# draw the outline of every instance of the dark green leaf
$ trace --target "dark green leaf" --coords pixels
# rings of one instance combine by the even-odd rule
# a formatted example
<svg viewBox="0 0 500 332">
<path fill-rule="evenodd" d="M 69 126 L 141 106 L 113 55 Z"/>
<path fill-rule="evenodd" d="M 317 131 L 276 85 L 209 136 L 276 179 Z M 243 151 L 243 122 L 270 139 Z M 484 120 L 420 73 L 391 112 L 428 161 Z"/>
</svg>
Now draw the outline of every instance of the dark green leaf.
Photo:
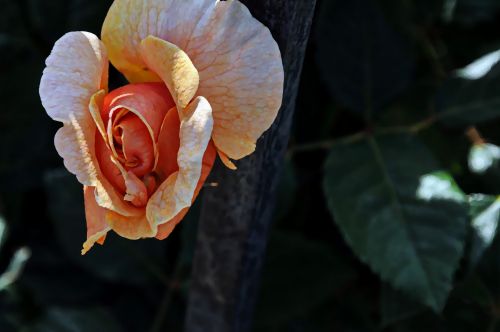
<svg viewBox="0 0 500 332">
<path fill-rule="evenodd" d="M 381 306 L 382 326 L 388 326 L 397 322 L 413 316 L 421 312 L 426 309 L 422 305 L 411 299 L 400 291 L 395 290 L 385 282 L 382 287 L 381 300 Z"/>
<path fill-rule="evenodd" d="M 336 257 L 329 246 L 324 243 L 310 241 L 298 234 L 292 233 L 276 233 L 271 238 L 269 245 L 268 254 L 264 269 L 259 303 L 256 308 L 256 325 L 261 326 L 279 326 L 298 316 L 307 315 L 310 311 L 326 301 L 337 290 L 342 288 L 346 281 L 354 277 L 353 272 L 340 257 Z"/>
<path fill-rule="evenodd" d="M 396 33 L 386 21 L 380 9 L 375 1 L 369 0 L 333 1 L 323 1 L 320 11 L 319 24 L 317 31 L 318 47 L 317 58 L 321 73 L 334 98 L 338 101 L 352 110 L 359 111 L 377 110 L 397 95 L 408 85 L 413 69 L 413 58 L 408 44 L 402 37 Z"/>
<path fill-rule="evenodd" d="M 415 137 L 407 135 L 392 135 L 376 138 L 371 138 L 349 145 L 338 145 L 332 149 L 326 164 L 324 187 L 329 207 L 345 238 L 357 255 L 394 288 L 400 290 L 437 311 L 442 309 L 452 285 L 453 275 L 463 251 L 467 216 L 465 197 L 447 173 L 441 171 L 427 151 Z"/>
<path fill-rule="evenodd" d="M 500 3 L 496 0 L 455 0 L 453 1 L 448 1 L 449 10 L 451 13 L 450 15 L 454 20 L 463 24 L 470 25 L 476 24 L 482 21 L 487 21 L 495 19 L 500 11 Z"/>
<path fill-rule="evenodd" d="M 118 332 L 122 330 L 113 316 L 103 309 L 99 308 L 80 310 L 64 308 L 50 308 L 44 317 L 32 327 L 23 329 L 23 332 Z"/>
</svg>

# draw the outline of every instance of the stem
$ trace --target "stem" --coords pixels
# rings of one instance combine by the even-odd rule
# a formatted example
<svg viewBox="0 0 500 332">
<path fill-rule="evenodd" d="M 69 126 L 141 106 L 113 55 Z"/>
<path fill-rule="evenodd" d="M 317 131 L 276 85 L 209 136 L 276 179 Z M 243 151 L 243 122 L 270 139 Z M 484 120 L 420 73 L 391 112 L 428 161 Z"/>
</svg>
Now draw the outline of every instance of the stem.
<svg viewBox="0 0 500 332">
<path fill-rule="evenodd" d="M 466 131 L 466 135 L 469 139 L 474 145 L 481 145 L 486 143 L 484 139 L 479 132 L 475 127 L 469 127 Z"/>
<path fill-rule="evenodd" d="M 329 149 L 334 146 L 340 144 L 347 144 L 355 142 L 360 140 L 367 136 L 367 132 L 359 132 L 352 135 L 346 136 L 341 138 L 328 140 L 320 141 L 298 145 L 294 146 L 289 149 L 287 153 L 289 157 L 296 153 L 306 152 L 325 149 Z"/>
<path fill-rule="evenodd" d="M 149 332 L 159 332 L 164 324 L 167 313 L 173 298 L 173 295 L 179 287 L 179 282 L 181 271 L 181 265 L 180 259 L 176 266 L 170 282 L 165 289 L 163 297 L 156 315 L 152 326 Z"/>
</svg>

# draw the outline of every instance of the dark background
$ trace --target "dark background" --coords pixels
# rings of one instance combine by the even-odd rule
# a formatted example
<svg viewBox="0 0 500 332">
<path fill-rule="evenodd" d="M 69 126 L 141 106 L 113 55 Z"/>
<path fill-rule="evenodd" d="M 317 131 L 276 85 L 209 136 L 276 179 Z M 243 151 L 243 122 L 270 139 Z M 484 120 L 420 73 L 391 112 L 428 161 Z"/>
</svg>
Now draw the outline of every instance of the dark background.
<svg viewBox="0 0 500 332">
<path fill-rule="evenodd" d="M 457 70 L 486 54 L 500 49 L 500 0 L 322 0 L 318 4 L 303 71 L 291 141 L 285 164 L 254 322 L 255 331 L 500 331 L 500 239 L 494 238 L 498 221 L 500 172 L 495 144 L 500 144 L 500 67 L 490 62 L 491 69 L 475 79 L 457 77 Z M 200 198 L 185 220 L 167 240 L 128 241 L 110 233 L 104 246 L 97 246 L 84 257 L 79 255 L 85 232 L 82 186 L 65 170 L 52 142 L 59 124 L 48 118 L 39 101 L 38 87 L 45 60 L 55 41 L 67 31 L 82 30 L 98 34 L 111 0 L 0 0 L 0 269 L 4 273 L 0 279 L 0 331 L 182 331 L 199 212 Z M 490 167 L 482 171 L 468 164 L 492 160 Z M 124 84 L 118 73 L 111 72 L 111 87 Z M 203 195 L 210 195 L 210 188 L 205 188 Z"/>
</svg>

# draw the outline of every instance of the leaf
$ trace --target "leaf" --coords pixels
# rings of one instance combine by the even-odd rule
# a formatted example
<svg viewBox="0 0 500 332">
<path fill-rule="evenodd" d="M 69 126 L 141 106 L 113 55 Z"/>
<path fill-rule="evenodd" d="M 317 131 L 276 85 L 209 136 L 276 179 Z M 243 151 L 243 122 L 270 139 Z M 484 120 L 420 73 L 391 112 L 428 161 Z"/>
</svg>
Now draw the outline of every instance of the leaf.
<svg viewBox="0 0 500 332">
<path fill-rule="evenodd" d="M 379 137 L 371 137 L 356 143 L 336 146 L 331 150 L 325 168 L 324 188 L 329 208 L 344 237 L 356 254 L 387 282 L 393 287 L 437 311 L 442 309 L 452 285 L 453 275 L 463 252 L 467 215 L 465 197 L 447 173 L 440 171 L 432 157 L 413 135 L 387 135 Z"/>
<path fill-rule="evenodd" d="M 452 12 L 453 21 L 459 22 L 463 24 L 471 26 L 480 22 L 494 20 L 497 16 L 500 10 L 500 3 L 496 0 L 456 0 L 454 1 L 450 1 L 452 8 L 450 9 Z"/>
<path fill-rule="evenodd" d="M 96 245 L 86 256 L 81 256 L 80 251 L 86 236 L 86 228 L 82 187 L 73 175 L 62 169 L 57 169 L 46 173 L 45 179 L 45 187 L 48 199 L 49 212 L 55 228 L 58 239 L 69 259 L 91 273 L 100 277 L 114 282 L 119 281 L 130 283 L 143 283 L 155 280 L 167 281 L 162 268 L 165 263 L 164 249 L 165 243 L 154 239 L 132 241 L 121 238 L 109 231 L 104 246 Z"/>
<path fill-rule="evenodd" d="M 352 0 L 350 1 L 324 1 L 320 8 L 320 14 L 316 36 L 318 45 L 317 58 L 319 69 L 333 97 L 351 110 L 359 112 L 379 109 L 404 90 L 408 85 L 411 79 L 414 66 L 413 56 L 407 43 L 404 38 L 396 33 L 386 21 L 376 1 L 368 0 Z"/>
<path fill-rule="evenodd" d="M 260 328 L 267 326 L 278 326 L 286 323 L 293 318 L 306 315 L 329 298 L 349 280 L 355 277 L 352 271 L 341 258 L 336 256 L 330 247 L 324 243 L 311 241 L 296 233 L 288 232 L 275 232 L 271 237 L 267 256 L 263 272 L 262 283 L 259 302 L 256 307 L 256 325 Z"/>
<path fill-rule="evenodd" d="M 425 308 L 420 304 L 410 299 L 408 299 L 406 295 L 401 292 L 394 289 L 386 283 L 383 283 L 382 287 L 380 307 L 381 305 L 382 327 L 385 327 L 421 313 Z"/>
<path fill-rule="evenodd" d="M 500 55 L 497 51 L 478 59 L 463 69 L 458 71 L 455 76 L 449 79 L 444 86 L 440 96 L 442 103 L 440 112 L 438 115 L 446 125 L 460 127 L 468 126 L 495 119 L 500 116 L 500 97 L 497 92 L 500 88 Z"/>
<path fill-rule="evenodd" d="M 33 326 L 22 330 L 22 332 L 106 332 L 118 332 L 122 330 L 114 317 L 104 309 L 100 308 L 93 308 L 84 310 L 80 310 L 54 307 L 49 309 L 45 316 L 43 317 Z"/>
<path fill-rule="evenodd" d="M 490 247 L 497 233 L 498 225 L 500 218 L 500 199 L 490 196 L 478 194 L 469 196 L 469 211 L 471 219 L 471 225 L 473 230 L 472 235 L 469 258 L 471 268 L 474 268 L 481 258 L 486 249 Z"/>
</svg>

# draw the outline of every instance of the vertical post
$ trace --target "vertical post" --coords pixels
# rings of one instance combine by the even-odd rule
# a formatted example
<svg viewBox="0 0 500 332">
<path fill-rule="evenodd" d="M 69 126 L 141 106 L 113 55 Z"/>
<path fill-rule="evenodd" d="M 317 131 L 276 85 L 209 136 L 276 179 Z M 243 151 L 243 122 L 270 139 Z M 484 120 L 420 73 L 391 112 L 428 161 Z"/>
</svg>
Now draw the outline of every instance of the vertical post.
<svg viewBox="0 0 500 332">
<path fill-rule="evenodd" d="M 274 204 L 275 191 L 279 178 L 284 156 L 288 141 L 306 46 L 308 39 L 316 0 L 242 0 L 253 15 L 270 29 L 281 50 L 285 74 L 285 81 L 283 103 L 275 123 L 258 142 L 256 152 L 238 162 L 238 170 L 233 172 L 219 165 L 214 168 L 212 179 L 220 184 L 217 188 L 212 188 L 205 194 L 199 227 L 185 327 L 185 332 L 245 332 L 250 331 L 272 215 Z"/>
</svg>

